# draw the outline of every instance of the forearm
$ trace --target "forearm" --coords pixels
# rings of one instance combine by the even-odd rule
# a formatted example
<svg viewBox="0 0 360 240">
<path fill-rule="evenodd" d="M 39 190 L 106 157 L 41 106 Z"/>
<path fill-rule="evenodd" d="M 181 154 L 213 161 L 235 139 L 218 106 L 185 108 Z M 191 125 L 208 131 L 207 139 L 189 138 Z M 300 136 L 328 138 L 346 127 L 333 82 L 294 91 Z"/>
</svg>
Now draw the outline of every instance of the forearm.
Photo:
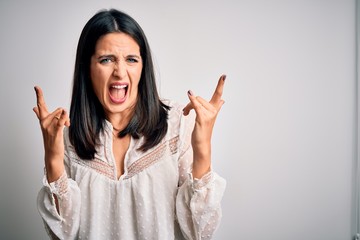
<svg viewBox="0 0 360 240">
<path fill-rule="evenodd" d="M 195 147 L 193 147 L 193 163 L 192 174 L 194 178 L 199 179 L 203 176 L 210 171 L 211 163 L 211 143 L 204 143 L 206 144 L 199 145 Z"/>
<path fill-rule="evenodd" d="M 45 152 L 45 165 L 47 181 L 50 183 L 51 183 L 59 179 L 64 172 L 65 170 L 64 163 L 63 159 L 50 159 L 50 156 L 49 158 Z"/>
</svg>

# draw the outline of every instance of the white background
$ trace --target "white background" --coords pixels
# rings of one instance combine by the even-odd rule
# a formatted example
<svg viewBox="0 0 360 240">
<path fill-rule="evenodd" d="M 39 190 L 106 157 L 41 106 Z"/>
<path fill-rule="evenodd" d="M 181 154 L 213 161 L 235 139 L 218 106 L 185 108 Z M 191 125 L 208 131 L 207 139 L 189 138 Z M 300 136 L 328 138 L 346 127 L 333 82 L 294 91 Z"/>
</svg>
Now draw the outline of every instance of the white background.
<svg viewBox="0 0 360 240">
<path fill-rule="evenodd" d="M 275 240 L 340 240 L 351 239 L 355 231 L 354 174 L 356 154 L 356 131 L 355 0 L 297 0 L 177 1 L 40 1 L 8 1 L 0 0 L 0 99 L 1 112 L 0 211 L 0 239 L 48 239 L 36 207 L 36 199 L 43 177 L 43 153 L 42 138 L 38 122 L 32 109 L 35 105 L 34 84 L 43 87 L 48 107 L 53 110 L 59 106 L 69 108 L 75 52 L 79 35 L 86 21 L 100 9 L 113 7 L 127 12 L 139 22 L 148 37 L 153 53 L 161 96 L 186 104 L 188 88 L 206 98 L 210 97 L 221 73 L 227 74 L 224 98 L 226 102 L 219 116 L 213 138 L 213 165 L 215 170 L 228 181 L 223 203 L 223 219 L 214 239 Z"/>
</svg>

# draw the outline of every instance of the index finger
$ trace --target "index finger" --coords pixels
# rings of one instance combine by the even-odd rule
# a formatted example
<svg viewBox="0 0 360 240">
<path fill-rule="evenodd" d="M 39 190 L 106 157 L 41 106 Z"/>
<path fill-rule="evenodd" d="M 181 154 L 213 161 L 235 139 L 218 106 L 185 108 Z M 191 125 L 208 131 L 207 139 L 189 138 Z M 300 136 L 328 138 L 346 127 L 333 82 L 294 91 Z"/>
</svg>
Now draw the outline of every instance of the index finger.
<svg viewBox="0 0 360 240">
<path fill-rule="evenodd" d="M 210 101 L 210 103 L 215 104 L 219 102 L 221 100 L 223 92 L 224 84 L 225 78 L 226 80 L 226 75 L 222 75 L 219 79 L 219 80 L 214 93 Z"/>
<path fill-rule="evenodd" d="M 46 114 L 47 116 L 48 111 L 45 102 L 42 89 L 38 86 L 35 86 L 34 88 L 36 93 L 37 101 L 37 106 L 39 111 L 40 117 L 41 118 L 45 117 Z"/>
</svg>

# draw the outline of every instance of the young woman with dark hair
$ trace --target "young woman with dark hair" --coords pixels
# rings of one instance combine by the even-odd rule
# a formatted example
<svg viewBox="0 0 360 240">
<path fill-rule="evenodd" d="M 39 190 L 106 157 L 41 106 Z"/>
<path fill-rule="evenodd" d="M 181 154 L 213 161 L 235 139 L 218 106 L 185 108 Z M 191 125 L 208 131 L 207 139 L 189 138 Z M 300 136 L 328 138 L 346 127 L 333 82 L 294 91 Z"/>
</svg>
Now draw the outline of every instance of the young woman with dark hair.
<svg viewBox="0 0 360 240">
<path fill-rule="evenodd" d="M 49 114 L 46 106 L 41 88 L 36 86 L 37 106 L 33 109 L 39 120 L 43 135 L 45 151 L 45 169 L 44 186 L 38 194 L 38 208 L 50 237 L 62 239 L 210 239 L 221 220 L 221 208 L 220 203 L 225 187 L 225 181 L 211 169 L 211 136 L 216 117 L 224 102 L 221 98 L 224 84 L 225 76 L 221 76 L 210 103 L 188 91 L 189 103 L 184 109 L 178 104 L 160 99 L 157 91 L 150 49 L 144 32 L 135 20 L 125 13 L 113 9 L 100 11 L 91 18 L 84 27 L 79 40 L 76 57 L 70 115 L 61 107 Z M 194 108 L 195 114 L 189 113 Z"/>
</svg>

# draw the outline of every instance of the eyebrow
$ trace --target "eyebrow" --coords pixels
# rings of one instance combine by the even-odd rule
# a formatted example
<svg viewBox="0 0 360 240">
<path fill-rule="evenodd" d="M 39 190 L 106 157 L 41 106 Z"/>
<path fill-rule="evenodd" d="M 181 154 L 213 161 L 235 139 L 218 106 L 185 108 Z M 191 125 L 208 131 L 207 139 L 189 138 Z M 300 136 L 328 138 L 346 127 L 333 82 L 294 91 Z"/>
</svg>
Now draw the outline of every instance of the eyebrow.
<svg viewBox="0 0 360 240">
<path fill-rule="evenodd" d="M 104 54 L 106 55 L 101 55 L 96 59 L 109 58 L 116 58 L 114 59 L 118 58 L 113 54 Z M 141 59 L 142 58 L 138 55 L 134 54 L 130 54 L 124 57 L 129 58 L 129 57 L 133 58 Z"/>
<path fill-rule="evenodd" d="M 130 54 L 125 57 L 128 57 L 134 58 L 141 59 L 141 57 L 135 54 Z"/>
</svg>

